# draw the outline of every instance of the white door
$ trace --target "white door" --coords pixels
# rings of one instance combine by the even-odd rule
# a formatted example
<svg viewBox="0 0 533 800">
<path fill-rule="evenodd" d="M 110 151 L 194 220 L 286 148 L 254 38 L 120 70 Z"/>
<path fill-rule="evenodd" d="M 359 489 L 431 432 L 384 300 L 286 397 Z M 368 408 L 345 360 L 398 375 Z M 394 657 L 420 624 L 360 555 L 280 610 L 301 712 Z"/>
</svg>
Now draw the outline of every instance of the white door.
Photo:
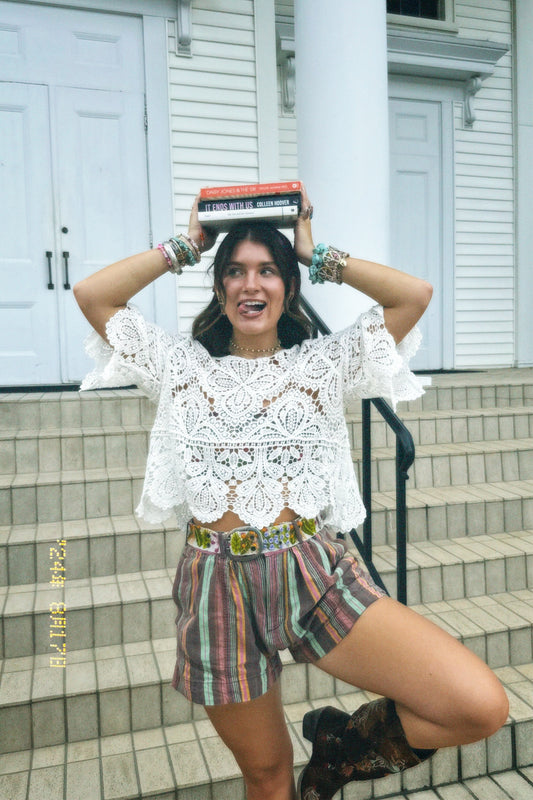
<svg viewBox="0 0 533 800">
<path fill-rule="evenodd" d="M 80 353 L 80 344 L 90 329 L 74 300 L 71 288 L 74 283 L 126 255 L 147 249 L 149 237 L 147 178 L 145 160 L 144 97 L 139 94 L 59 87 L 55 91 L 55 142 L 57 153 L 58 213 L 59 248 L 57 253 L 58 267 L 62 274 L 60 291 L 60 313 L 65 380 L 78 381 L 91 366 Z M 153 317 L 153 289 L 149 287 L 135 298 L 135 304 Z"/>
<path fill-rule="evenodd" d="M 71 287 L 76 281 L 114 260 L 150 247 L 144 103 L 142 25 L 139 19 L 123 16 L 0 2 L 0 75 L 12 82 L 0 84 L 2 95 L 0 141 L 2 149 L 0 253 L 0 385 L 54 384 L 80 381 L 89 366 L 83 353 L 83 339 L 90 329 L 74 301 Z M 150 316 L 154 314 L 154 288 L 149 286 L 135 301 Z"/>
<path fill-rule="evenodd" d="M 443 365 L 442 272 L 442 139 L 441 104 L 437 102 L 394 99 L 389 104 L 391 180 L 391 265 L 429 281 L 434 287 L 433 300 L 419 324 L 423 339 L 421 349 L 410 365 L 417 370 L 440 369 Z"/>
<path fill-rule="evenodd" d="M 52 178 L 50 151 L 49 100 L 47 86 L 0 83 L 0 385 L 35 383 L 57 383 L 61 380 L 60 369 L 58 325 L 58 279 L 55 256 Z"/>
</svg>

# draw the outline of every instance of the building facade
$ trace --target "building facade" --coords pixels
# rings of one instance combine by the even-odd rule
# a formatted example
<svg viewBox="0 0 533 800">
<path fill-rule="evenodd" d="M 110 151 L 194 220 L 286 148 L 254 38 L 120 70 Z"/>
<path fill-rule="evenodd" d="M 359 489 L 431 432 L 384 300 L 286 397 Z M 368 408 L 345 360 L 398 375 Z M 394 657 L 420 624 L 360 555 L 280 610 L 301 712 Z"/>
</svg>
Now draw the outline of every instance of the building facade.
<svg viewBox="0 0 533 800">
<path fill-rule="evenodd" d="M 80 346 L 87 328 L 74 303 L 70 286 L 83 276 L 120 257 L 147 248 L 186 225 L 192 199 L 201 186 L 302 177 L 314 202 L 316 235 L 360 257 L 381 260 L 432 280 L 436 292 L 424 324 L 424 346 L 414 366 L 429 370 L 525 366 L 533 364 L 529 305 L 533 297 L 532 228 L 533 98 L 527 79 L 532 67 L 533 11 L 528 0 L 449 0 L 435 4 L 437 20 L 387 12 L 385 3 L 340 0 L 333 6 L 314 0 L 93 0 L 38 2 L 0 2 L 1 179 L 3 212 L 0 216 L 0 386 L 55 385 L 78 382 L 87 368 Z M 175 281 L 169 274 L 140 295 L 137 302 L 152 319 L 170 329 L 186 330 L 211 293 L 207 259 Z M 304 282 L 304 293 L 333 329 L 347 324 L 369 301 L 334 285 L 318 290 Z"/>
</svg>

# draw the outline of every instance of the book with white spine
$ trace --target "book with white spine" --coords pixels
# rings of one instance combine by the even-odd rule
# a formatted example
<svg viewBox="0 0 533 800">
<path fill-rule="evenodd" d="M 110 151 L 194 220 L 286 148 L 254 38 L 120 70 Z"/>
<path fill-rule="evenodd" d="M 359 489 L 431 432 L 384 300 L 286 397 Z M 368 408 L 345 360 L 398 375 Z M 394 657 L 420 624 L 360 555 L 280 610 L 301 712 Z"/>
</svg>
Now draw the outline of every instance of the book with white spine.
<svg viewBox="0 0 533 800">
<path fill-rule="evenodd" d="M 288 228 L 293 227 L 300 211 L 300 195 L 293 195 L 292 202 L 280 204 L 265 201 L 263 205 L 258 205 L 252 201 L 245 201 L 205 203 L 204 206 L 213 206 L 212 210 L 199 210 L 198 215 L 199 222 L 207 227 L 211 227 L 221 232 L 227 231 L 240 220 L 266 220 L 280 228 Z"/>
</svg>

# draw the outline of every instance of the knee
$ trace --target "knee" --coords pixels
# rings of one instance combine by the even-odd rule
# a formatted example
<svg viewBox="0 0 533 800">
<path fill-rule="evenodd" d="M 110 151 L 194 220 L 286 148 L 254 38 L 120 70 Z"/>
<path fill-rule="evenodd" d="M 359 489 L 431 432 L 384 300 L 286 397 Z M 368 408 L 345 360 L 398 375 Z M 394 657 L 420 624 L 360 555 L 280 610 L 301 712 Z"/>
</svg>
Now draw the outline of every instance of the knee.
<svg viewBox="0 0 533 800">
<path fill-rule="evenodd" d="M 293 780 L 293 755 L 291 747 L 278 757 L 272 760 L 256 763 L 243 770 L 243 775 L 249 797 L 259 797 L 265 800 L 281 796 L 285 792 L 289 797 Z"/>
<path fill-rule="evenodd" d="M 468 731 L 468 740 L 472 742 L 490 737 L 500 729 L 506 722 L 509 711 L 509 701 L 504 689 L 498 680 L 494 678 L 484 692 L 475 696 L 470 702 L 465 710 L 465 732 Z"/>
</svg>

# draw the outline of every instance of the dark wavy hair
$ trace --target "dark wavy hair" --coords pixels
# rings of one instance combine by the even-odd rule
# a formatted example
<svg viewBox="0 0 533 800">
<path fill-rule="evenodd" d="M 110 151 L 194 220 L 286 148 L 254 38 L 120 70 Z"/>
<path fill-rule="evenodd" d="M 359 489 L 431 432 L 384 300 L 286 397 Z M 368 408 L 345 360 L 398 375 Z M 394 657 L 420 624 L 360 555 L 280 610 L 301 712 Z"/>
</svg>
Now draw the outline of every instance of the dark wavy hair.
<svg viewBox="0 0 533 800">
<path fill-rule="evenodd" d="M 229 354 L 229 344 L 232 334 L 232 326 L 226 315 L 222 313 L 218 297 L 225 297 L 223 278 L 237 246 L 242 242 L 247 240 L 264 245 L 269 251 L 274 262 L 280 271 L 285 287 L 284 310 L 278 322 L 278 335 L 282 348 L 289 348 L 311 337 L 311 325 L 300 306 L 300 294 L 301 280 L 297 257 L 290 240 L 272 224 L 264 221 L 244 221 L 234 226 L 220 244 L 211 267 L 213 271 L 214 295 L 207 307 L 195 318 L 192 328 L 192 336 L 202 344 L 212 356 L 219 357 Z"/>
</svg>

